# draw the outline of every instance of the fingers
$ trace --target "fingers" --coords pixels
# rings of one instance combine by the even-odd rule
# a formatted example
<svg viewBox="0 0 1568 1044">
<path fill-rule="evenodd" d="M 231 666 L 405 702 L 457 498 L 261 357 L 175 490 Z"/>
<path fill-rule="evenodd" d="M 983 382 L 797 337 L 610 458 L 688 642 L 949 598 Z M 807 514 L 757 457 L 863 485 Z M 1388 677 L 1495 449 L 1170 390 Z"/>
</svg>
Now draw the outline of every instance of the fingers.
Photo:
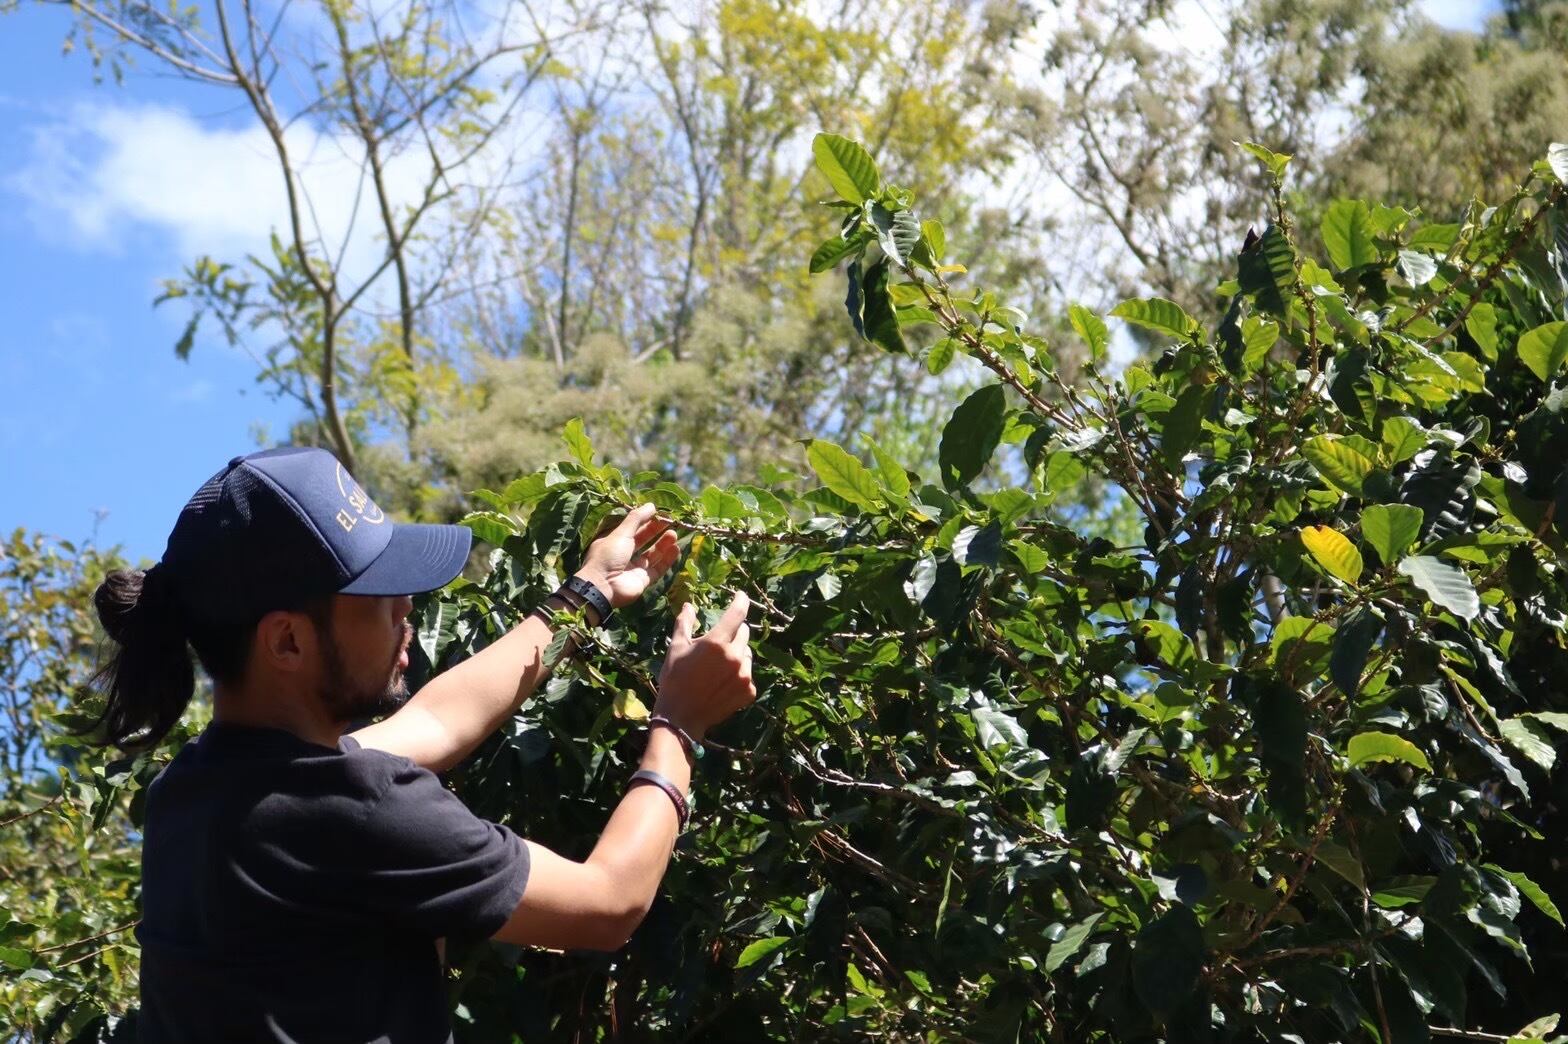
<svg viewBox="0 0 1568 1044">
<path fill-rule="evenodd" d="M 676 618 L 673 636 L 673 642 L 680 642 L 689 643 L 692 639 L 697 617 L 696 607 L 694 602 L 687 601 L 681 608 Z"/>
<path fill-rule="evenodd" d="M 654 513 L 654 506 L 650 505 L 645 505 L 648 509 L 647 515 L 639 520 L 632 516 L 628 516 L 628 521 L 636 521 L 635 538 L 638 547 L 645 547 L 666 533 L 670 533 L 673 538 L 670 522 L 666 519 L 657 517 Z"/>
<path fill-rule="evenodd" d="M 728 644 L 734 641 L 738 628 L 744 623 L 750 604 L 748 596 L 742 591 L 736 594 L 734 598 L 710 633 L 719 642 Z"/>
<path fill-rule="evenodd" d="M 630 510 L 616 528 L 616 535 L 637 537 L 641 529 L 653 518 L 657 507 L 650 502 L 645 502 Z"/>
<path fill-rule="evenodd" d="M 679 546 L 673 532 L 665 531 L 653 545 L 635 559 L 634 567 L 646 570 L 650 580 L 660 578 L 679 559 Z"/>
<path fill-rule="evenodd" d="M 733 650 L 749 652 L 749 642 L 750 630 L 749 625 L 743 621 L 737 628 L 734 639 L 729 643 Z"/>
</svg>

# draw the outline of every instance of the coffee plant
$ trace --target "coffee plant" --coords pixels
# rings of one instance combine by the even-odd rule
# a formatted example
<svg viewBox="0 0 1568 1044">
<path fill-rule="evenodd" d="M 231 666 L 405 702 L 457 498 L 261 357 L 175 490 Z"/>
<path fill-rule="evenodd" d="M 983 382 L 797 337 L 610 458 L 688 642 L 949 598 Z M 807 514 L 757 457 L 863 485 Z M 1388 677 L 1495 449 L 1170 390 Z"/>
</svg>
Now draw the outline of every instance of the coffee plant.
<svg viewBox="0 0 1568 1044">
<path fill-rule="evenodd" d="M 695 815 L 655 908 L 626 950 L 610 957 L 477 946 L 462 954 L 454 989 L 461 1039 L 1251 1041 L 1553 1040 L 1567 953 L 1559 908 L 1564 833 L 1554 766 L 1568 730 L 1564 497 L 1568 497 L 1567 146 L 1555 145 L 1510 198 L 1438 224 L 1402 208 L 1341 199 L 1323 213 L 1314 257 L 1284 200 L 1289 158 L 1247 143 L 1274 191 L 1267 227 L 1244 236 L 1212 330 L 1158 297 L 1067 315 L 1088 361 L 1072 384 L 1057 375 L 1057 346 L 1028 332 L 1029 318 L 987 290 L 962 287 L 944 234 L 854 141 L 822 134 L 813 151 L 843 225 L 808 261 L 812 272 L 844 271 L 849 324 L 866 345 L 938 374 L 961 356 L 988 381 L 956 405 L 942 435 L 936 475 L 917 476 L 877 445 L 806 441 L 802 462 L 765 468 L 758 484 L 690 491 L 652 472 L 629 475 L 598 459 L 581 424 L 565 430 L 569 459 L 490 491 L 466 523 L 495 549 L 484 581 L 459 580 L 418 611 L 422 669 L 442 669 L 496 638 L 559 582 L 609 515 L 651 499 L 683 536 L 682 563 L 606 631 L 572 626 L 586 647 L 452 778 L 471 806 L 569 854 L 585 854 L 635 763 L 674 609 L 689 600 L 711 615 L 735 588 L 749 592 L 761 699 L 717 732 L 695 774 Z M 1142 539 L 1119 543 L 1083 520 L 1123 501 L 1138 512 Z M 1109 365 L 1117 322 L 1155 344 L 1147 363 Z"/>
</svg>

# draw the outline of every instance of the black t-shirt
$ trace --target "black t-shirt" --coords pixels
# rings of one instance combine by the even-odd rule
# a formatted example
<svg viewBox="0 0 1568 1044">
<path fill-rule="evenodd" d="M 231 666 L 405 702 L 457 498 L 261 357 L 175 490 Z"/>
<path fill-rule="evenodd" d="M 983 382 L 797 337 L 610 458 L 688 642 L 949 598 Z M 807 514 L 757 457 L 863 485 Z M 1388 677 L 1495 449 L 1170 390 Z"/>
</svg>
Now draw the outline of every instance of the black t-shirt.
<svg viewBox="0 0 1568 1044">
<path fill-rule="evenodd" d="M 524 892 L 529 868 L 527 849 L 510 829 L 475 817 L 431 772 L 400 756 L 363 748 L 349 735 L 333 750 L 278 730 L 215 722 L 176 756 L 149 788 L 143 849 L 143 918 L 135 932 L 142 946 L 140 1034 L 146 1042 L 385 1042 L 389 1044 L 440 1044 L 452 1038 L 436 940 L 487 938 L 504 924 Z"/>
</svg>

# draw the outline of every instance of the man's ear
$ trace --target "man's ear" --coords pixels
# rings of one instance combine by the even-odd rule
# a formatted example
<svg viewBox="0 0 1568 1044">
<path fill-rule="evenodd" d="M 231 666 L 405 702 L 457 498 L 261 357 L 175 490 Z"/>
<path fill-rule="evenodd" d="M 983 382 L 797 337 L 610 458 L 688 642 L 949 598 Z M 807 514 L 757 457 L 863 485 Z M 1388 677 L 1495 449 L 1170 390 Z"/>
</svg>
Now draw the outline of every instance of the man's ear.
<svg viewBox="0 0 1568 1044">
<path fill-rule="evenodd" d="M 294 673 L 302 669 L 313 653 L 316 640 L 313 626 L 305 614 L 281 610 L 274 610 L 264 615 L 258 623 L 255 641 L 256 656 L 274 670 L 285 673 Z"/>
</svg>

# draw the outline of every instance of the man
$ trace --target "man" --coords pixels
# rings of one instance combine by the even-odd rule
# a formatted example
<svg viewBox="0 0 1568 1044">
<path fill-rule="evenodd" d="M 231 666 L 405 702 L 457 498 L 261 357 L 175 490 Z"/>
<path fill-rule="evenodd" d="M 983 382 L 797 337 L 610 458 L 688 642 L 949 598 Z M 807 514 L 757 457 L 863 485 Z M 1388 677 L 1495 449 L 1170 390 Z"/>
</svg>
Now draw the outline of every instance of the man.
<svg viewBox="0 0 1568 1044">
<path fill-rule="evenodd" d="M 214 680 L 214 721 L 173 759 L 148 790 L 143 853 L 142 998 L 139 1030 L 146 1041 L 438 1042 L 451 1040 L 438 947 L 445 938 L 493 938 L 519 944 L 612 950 L 621 946 L 648 910 L 686 817 L 692 747 L 707 729 L 754 700 L 746 597 L 738 594 L 709 633 L 694 637 L 695 609 L 686 604 L 675 623 L 642 764 L 588 859 L 574 862 L 475 816 L 436 779 L 518 709 L 539 682 L 552 628 L 546 614 L 531 615 L 485 650 L 407 695 L 410 595 L 440 587 L 460 573 L 470 547 L 467 529 L 393 524 L 330 454 L 318 449 L 284 448 L 236 458 L 198 490 L 180 514 L 162 560 L 150 570 L 111 573 L 95 595 L 100 618 L 119 648 L 98 681 L 108 698 L 101 724 L 109 740 L 127 746 L 155 742 L 181 717 L 195 685 L 189 649 Z M 557 607 L 581 608 L 592 622 L 635 599 L 678 558 L 675 537 L 645 504 L 591 546 L 581 570 L 549 599 Z M 384 719 L 344 736 L 346 724 L 384 713 Z"/>
</svg>

